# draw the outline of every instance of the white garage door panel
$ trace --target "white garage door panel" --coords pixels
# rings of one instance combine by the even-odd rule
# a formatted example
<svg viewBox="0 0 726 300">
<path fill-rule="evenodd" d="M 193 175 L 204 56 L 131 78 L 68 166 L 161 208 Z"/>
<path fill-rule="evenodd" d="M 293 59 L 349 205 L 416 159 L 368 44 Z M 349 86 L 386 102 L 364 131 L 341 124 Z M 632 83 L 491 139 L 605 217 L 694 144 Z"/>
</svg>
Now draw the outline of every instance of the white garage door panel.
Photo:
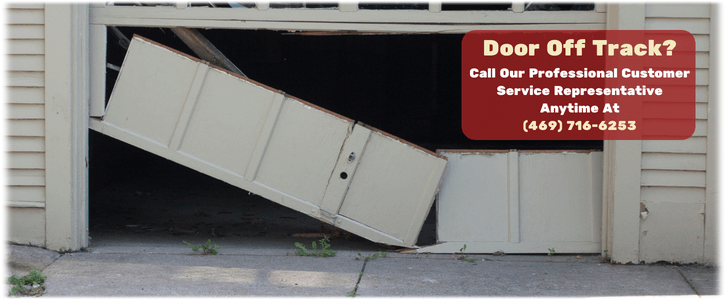
<svg viewBox="0 0 726 300">
<path fill-rule="evenodd" d="M 466 244 L 468 253 L 492 253 L 498 251 L 509 253 L 548 253 L 552 247 L 558 253 L 598 253 L 601 249 L 602 179 L 603 152 L 594 151 L 513 151 L 503 152 L 499 150 L 438 150 L 439 153 L 450 158 L 438 198 L 438 244 L 418 249 L 417 252 L 443 253 L 457 252 Z"/>
<path fill-rule="evenodd" d="M 215 69 L 210 69 L 188 124 L 180 149 L 183 152 L 243 176 L 256 145 L 248 141 L 257 141 L 273 101 L 274 93 L 268 90 L 259 88 L 237 78 L 229 76 Z"/>
<path fill-rule="evenodd" d="M 396 138 L 343 117 L 250 80 L 210 66 L 206 63 L 137 36 L 132 41 L 103 120 L 91 118 L 90 123 L 92 129 L 199 171 L 336 226 L 374 241 L 401 246 L 413 246 L 433 201 L 446 165 L 446 159 Z"/>
<path fill-rule="evenodd" d="M 119 127 L 138 134 L 163 145 L 168 145 L 190 88 L 199 65 L 193 62 L 188 58 L 177 55 L 163 55 L 167 50 L 150 43 L 137 43 L 135 51 L 144 51 L 150 55 L 135 55 L 126 57 L 122 66 L 123 77 L 117 79 L 116 86 L 134 88 L 122 88 L 112 94 L 104 119 Z M 129 99 L 144 99 L 144 101 L 113 101 L 114 98 Z M 145 66 L 140 68 L 134 66 Z"/>
<path fill-rule="evenodd" d="M 501 187 L 508 187 L 508 176 L 502 176 L 508 173 L 508 155 L 507 151 L 499 152 L 468 152 L 462 149 L 461 153 L 449 152 L 448 167 L 444 176 L 444 183 L 441 187 L 439 194 L 440 199 L 450 199 L 454 197 L 460 197 L 463 191 L 472 196 L 463 198 L 454 205 L 438 202 L 438 218 L 447 222 L 439 221 L 437 231 L 438 241 L 471 241 L 504 242 L 509 241 L 509 233 L 508 229 L 509 221 L 509 190 Z M 472 220 L 477 220 L 476 226 L 472 226 Z"/>
<path fill-rule="evenodd" d="M 590 197 L 592 192 L 590 162 L 591 158 L 589 154 L 535 153 L 522 152 L 519 157 L 519 181 L 520 233 L 522 242 L 561 242 L 594 241 L 593 233 L 594 231 L 592 219 L 593 202 Z"/>
<path fill-rule="evenodd" d="M 400 239 L 416 239 L 424 219 L 432 203 L 436 190 L 447 162 L 410 145 L 398 141 L 374 130 L 361 158 L 345 199 L 341 208 L 340 214 L 362 223 L 368 224 L 377 229 L 388 233 Z M 409 219 L 407 226 L 401 226 L 404 221 Z"/>
<path fill-rule="evenodd" d="M 344 120 L 293 100 L 289 100 L 284 104 L 258 172 L 256 181 L 319 206 L 324 195 L 328 180 L 335 165 L 342 146 L 352 125 L 352 121 Z"/>
</svg>

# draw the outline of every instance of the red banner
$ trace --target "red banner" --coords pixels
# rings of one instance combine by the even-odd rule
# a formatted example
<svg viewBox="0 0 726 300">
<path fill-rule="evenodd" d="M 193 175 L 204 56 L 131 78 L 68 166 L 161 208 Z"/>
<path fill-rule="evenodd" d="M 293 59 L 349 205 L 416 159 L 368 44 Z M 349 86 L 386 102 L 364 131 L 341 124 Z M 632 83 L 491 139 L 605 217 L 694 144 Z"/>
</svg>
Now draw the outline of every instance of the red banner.
<svg viewBox="0 0 726 300">
<path fill-rule="evenodd" d="M 462 129 L 468 138 L 478 140 L 677 140 L 689 138 L 695 130 L 695 39 L 687 31 L 637 31 L 613 30 L 609 31 L 472 31 L 466 34 L 462 42 Z"/>
</svg>

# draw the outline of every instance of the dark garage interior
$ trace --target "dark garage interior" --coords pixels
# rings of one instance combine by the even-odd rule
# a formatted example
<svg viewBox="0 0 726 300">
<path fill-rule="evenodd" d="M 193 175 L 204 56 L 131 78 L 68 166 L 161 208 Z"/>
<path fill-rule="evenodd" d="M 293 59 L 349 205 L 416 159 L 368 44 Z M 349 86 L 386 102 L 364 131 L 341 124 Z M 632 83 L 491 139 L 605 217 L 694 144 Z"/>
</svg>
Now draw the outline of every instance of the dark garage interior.
<svg viewBox="0 0 726 300">
<path fill-rule="evenodd" d="M 251 79 L 345 116 L 372 126 L 433 151 L 437 149 L 501 149 L 546 150 L 602 149 L 603 141 L 470 141 L 461 131 L 461 34 L 383 34 L 315 33 L 259 30 L 200 30 L 199 31 Z M 91 130 L 89 170 L 90 186 L 90 223 L 91 247 L 120 236 L 136 236 L 142 240 L 162 239 L 180 243 L 184 240 L 200 243 L 211 240 L 237 239 L 244 242 L 259 239 L 277 240 L 284 247 L 294 248 L 294 241 L 308 242 L 317 239 L 293 234 L 330 233 L 333 249 L 339 248 L 382 250 L 389 248 L 343 232 L 339 232 L 315 219 L 228 184 Z M 196 57 L 194 53 L 168 28 L 118 27 L 127 38 L 137 34 Z M 121 67 L 125 51 L 109 26 L 107 50 L 107 63 Z M 417 245 L 428 245 L 436 242 L 435 203 L 421 232 Z M 107 99 L 111 93 L 118 71 L 107 69 Z"/>
</svg>

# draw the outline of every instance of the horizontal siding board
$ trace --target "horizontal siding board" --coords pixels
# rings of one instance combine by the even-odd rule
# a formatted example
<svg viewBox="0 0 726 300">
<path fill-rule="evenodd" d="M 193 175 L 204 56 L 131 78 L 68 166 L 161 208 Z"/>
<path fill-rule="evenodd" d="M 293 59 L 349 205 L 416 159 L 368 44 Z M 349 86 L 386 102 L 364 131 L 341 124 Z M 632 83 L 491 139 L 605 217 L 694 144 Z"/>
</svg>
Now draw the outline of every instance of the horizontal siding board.
<svg viewBox="0 0 726 300">
<path fill-rule="evenodd" d="M 10 242 L 22 244 L 29 244 L 37 246 L 45 246 L 45 240 L 46 216 L 44 208 L 20 208 L 14 207 L 8 209 L 8 238 Z"/>
<path fill-rule="evenodd" d="M 705 203 L 705 188 L 697 187 L 641 187 L 641 201 L 648 203 Z"/>
<path fill-rule="evenodd" d="M 695 137 L 706 137 L 708 133 L 708 121 L 706 120 L 696 120 L 696 127 L 692 136 Z"/>
<path fill-rule="evenodd" d="M 695 52 L 704 54 L 709 52 L 710 48 L 710 38 L 709 34 L 692 34 L 695 41 Z M 666 40 L 670 37 L 666 34 L 652 32 L 646 33 L 646 39 L 662 40 Z M 677 50 L 681 48 L 677 48 L 676 54 L 682 51 Z"/>
<path fill-rule="evenodd" d="M 6 25 L 7 34 L 6 38 L 11 39 L 44 39 L 44 25 Z"/>
<path fill-rule="evenodd" d="M 10 87 L 6 89 L 7 95 L 6 102 L 10 103 L 25 104 L 44 104 L 44 88 L 40 87 Z"/>
<path fill-rule="evenodd" d="M 708 104 L 706 103 L 696 103 L 696 119 L 699 120 L 706 120 L 708 115 Z"/>
<path fill-rule="evenodd" d="M 7 170 L 7 172 L 8 176 L 36 176 L 45 177 L 45 170 L 41 169 L 9 169 L 11 170 Z"/>
<path fill-rule="evenodd" d="M 663 153 L 643 153 L 641 157 L 641 166 L 643 170 L 681 170 L 702 171 L 706 170 L 706 154 L 685 154 Z"/>
<path fill-rule="evenodd" d="M 696 69 L 696 85 L 705 86 L 709 84 L 709 70 L 707 69 Z"/>
<path fill-rule="evenodd" d="M 44 24 L 44 9 L 8 9 L 6 13 L 6 24 Z"/>
<path fill-rule="evenodd" d="M 12 186 L 45 186 L 45 176 L 9 176 L 8 179 L 7 185 Z"/>
<path fill-rule="evenodd" d="M 673 119 L 669 120 L 663 119 L 644 119 L 642 123 L 642 127 L 645 130 L 655 130 L 652 128 L 662 128 L 672 126 L 679 126 L 684 127 L 693 125 L 693 120 L 679 119 Z M 695 120 L 695 127 L 693 133 L 692 131 L 691 137 L 706 137 L 708 133 L 708 120 Z"/>
<path fill-rule="evenodd" d="M 45 76 L 44 72 L 32 71 L 10 71 L 6 72 L 7 80 L 6 82 L 7 86 L 16 87 L 44 87 Z"/>
<path fill-rule="evenodd" d="M 7 196 L 8 201 L 19 201 L 34 202 L 45 203 L 45 187 L 39 186 L 8 186 L 7 189 Z"/>
<path fill-rule="evenodd" d="M 684 118 L 681 114 L 682 111 L 686 109 L 693 109 L 695 104 L 695 118 L 698 119 L 703 120 L 707 119 L 707 115 L 708 103 L 680 102 L 682 103 L 674 102 L 649 102 L 643 101 L 643 118 L 650 119 L 675 119 Z"/>
<path fill-rule="evenodd" d="M 34 40 L 30 39 L 28 40 L 6 40 L 6 44 L 7 54 L 44 54 L 45 44 L 43 39 L 36 39 Z"/>
<path fill-rule="evenodd" d="M 648 263 L 661 261 L 691 263 L 703 261 L 704 247 L 704 217 L 705 205 L 698 203 L 652 203 L 645 205 L 649 212 L 647 218 L 641 219 L 639 241 L 639 260 Z"/>
<path fill-rule="evenodd" d="M 696 102 L 701 103 L 707 103 L 709 98 L 708 87 L 704 86 L 696 86 Z"/>
<path fill-rule="evenodd" d="M 8 3 L 7 2 L 6 7 L 10 9 L 44 9 L 44 3 L 34 2 L 29 2 L 31 1 L 27 2 L 22 2 Z"/>
<path fill-rule="evenodd" d="M 35 54 L 33 55 L 8 55 L 6 61 L 6 69 L 10 71 L 44 71 L 45 62 L 43 54 L 39 55 Z"/>
<path fill-rule="evenodd" d="M 12 152 L 44 152 L 45 148 L 45 142 L 43 137 L 6 137 L 7 144 L 6 145 L 7 151 Z"/>
<path fill-rule="evenodd" d="M 686 187 L 705 187 L 705 183 L 706 173 L 703 171 L 683 171 L 661 170 L 641 170 L 641 186 L 663 186 Z"/>
<path fill-rule="evenodd" d="M 685 19 L 665 18 L 645 18 L 645 30 L 684 30 L 689 32 L 692 34 L 709 34 L 710 30 L 710 23 L 709 19 L 697 19 L 689 18 Z"/>
<path fill-rule="evenodd" d="M 693 34 L 696 44 L 696 51 L 710 51 L 710 36 L 707 34 Z"/>
<path fill-rule="evenodd" d="M 44 120 L 10 120 L 6 122 L 8 126 L 7 131 L 9 136 L 19 136 L 42 137 L 45 135 L 45 125 Z"/>
<path fill-rule="evenodd" d="M 44 119 L 44 113 L 45 113 L 43 104 L 9 104 L 5 107 L 7 107 L 6 115 L 8 119 Z"/>
<path fill-rule="evenodd" d="M 645 152 L 674 153 L 706 153 L 707 145 L 707 141 L 705 137 L 693 137 L 683 140 L 646 140 L 642 141 L 642 151 Z"/>
<path fill-rule="evenodd" d="M 45 153 L 38 153 L 16 152 L 12 152 L 7 154 L 7 167 L 11 169 L 45 169 Z"/>
<path fill-rule="evenodd" d="M 710 4 L 704 3 L 674 4 L 654 3 L 649 3 L 645 5 L 645 17 L 670 18 L 710 18 Z"/>
<path fill-rule="evenodd" d="M 696 68 L 704 68 L 706 69 L 710 67 L 710 61 L 709 52 L 696 52 Z"/>
</svg>

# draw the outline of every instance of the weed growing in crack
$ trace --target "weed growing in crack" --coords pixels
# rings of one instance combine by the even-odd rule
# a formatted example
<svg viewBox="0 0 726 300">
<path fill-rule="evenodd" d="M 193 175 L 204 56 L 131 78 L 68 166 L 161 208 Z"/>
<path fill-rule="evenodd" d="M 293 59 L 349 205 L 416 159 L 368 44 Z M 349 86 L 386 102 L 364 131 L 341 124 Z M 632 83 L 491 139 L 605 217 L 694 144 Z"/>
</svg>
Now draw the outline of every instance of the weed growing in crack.
<svg viewBox="0 0 726 300">
<path fill-rule="evenodd" d="M 329 243 L 329 237 L 325 236 L 324 238 L 318 241 L 320 246 L 320 253 L 318 250 L 318 244 L 314 240 L 312 244 L 313 251 L 309 251 L 302 243 L 296 241 L 295 246 L 300 249 L 293 250 L 297 255 L 304 256 L 309 256 L 330 257 L 335 256 L 336 252 L 329 249 L 331 245 Z"/>
<path fill-rule="evenodd" d="M 211 243 L 211 239 L 208 239 L 207 243 L 205 244 L 201 244 L 197 246 L 192 245 L 192 244 L 185 241 L 183 241 L 183 243 L 191 247 L 194 252 L 199 252 L 197 251 L 201 248 L 203 250 L 202 255 L 206 255 L 210 254 L 211 255 L 215 255 L 219 253 L 214 249 L 219 249 L 219 246 L 215 244 L 213 246 Z"/>
<path fill-rule="evenodd" d="M 369 255 L 365 257 L 360 253 L 358 253 L 358 257 L 354 258 L 357 260 L 360 260 L 369 261 L 373 259 L 375 259 L 379 257 L 383 257 L 383 258 L 387 257 L 388 252 L 380 252 L 373 254 L 369 254 Z"/>
<path fill-rule="evenodd" d="M 8 277 L 7 283 L 13 286 L 10 291 L 11 295 L 17 296 L 19 293 L 23 295 L 28 295 L 41 296 L 45 290 L 44 281 L 47 278 L 41 274 L 41 271 L 36 270 L 32 270 L 29 274 L 21 278 L 15 275 Z"/>
<path fill-rule="evenodd" d="M 457 257 L 453 254 L 452 255 L 455 260 L 459 260 L 466 261 L 471 263 L 475 262 L 475 259 L 470 259 L 469 260 L 468 255 L 464 255 Z M 466 249 L 466 244 L 463 244 L 465 245 L 461 248 L 460 249 L 459 253 L 464 253 Z"/>
<path fill-rule="evenodd" d="M 555 249 L 554 247 L 552 248 L 547 249 L 549 250 L 548 256 L 551 256 L 555 254 Z"/>
</svg>

